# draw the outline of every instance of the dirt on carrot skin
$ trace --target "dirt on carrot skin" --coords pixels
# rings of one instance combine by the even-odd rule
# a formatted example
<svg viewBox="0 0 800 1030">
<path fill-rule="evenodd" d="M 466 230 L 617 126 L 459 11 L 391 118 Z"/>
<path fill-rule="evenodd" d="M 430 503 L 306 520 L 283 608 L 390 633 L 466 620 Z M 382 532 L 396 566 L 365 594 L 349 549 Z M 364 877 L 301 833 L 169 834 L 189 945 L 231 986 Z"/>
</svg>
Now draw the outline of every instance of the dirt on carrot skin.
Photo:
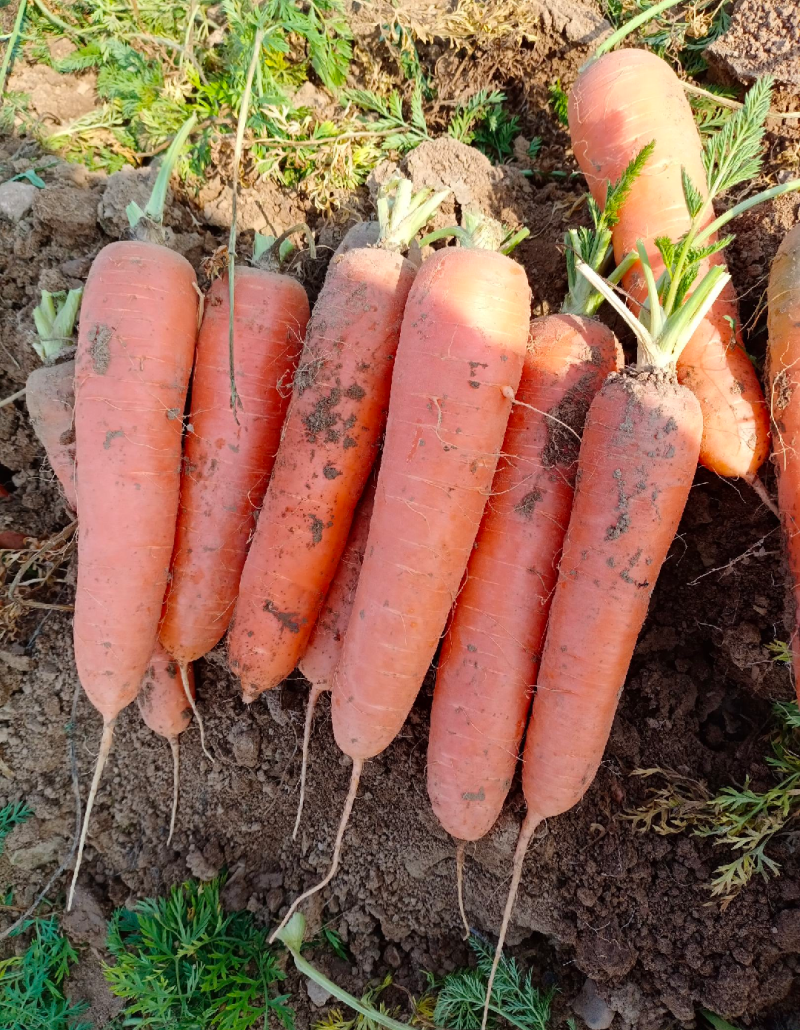
<svg viewBox="0 0 800 1030">
<path fill-rule="evenodd" d="M 637 766 L 660 766 L 718 787 L 751 777 L 756 790 L 774 782 L 765 761 L 771 701 L 793 695 L 788 670 L 774 664 L 765 645 L 787 636 L 782 559 L 776 522 L 746 487 L 698 470 L 680 532 L 661 574 L 598 779 L 577 809 L 552 822 L 531 850 L 509 940 L 516 955 L 534 968 L 537 982 L 560 987 L 556 1008 L 561 1024 L 588 976 L 617 1015 L 615 1029 L 660 1030 L 691 1023 L 701 1005 L 755 1030 L 795 1030 L 800 966 L 800 856 L 791 833 L 770 845 L 782 876 L 747 888 L 724 912 L 710 902 L 707 883 L 715 867 L 733 856 L 699 838 L 634 835 L 619 815 L 644 801 L 646 785 L 628 774 Z M 175 838 L 167 849 L 172 767 L 168 747 L 142 724 L 134 705 L 122 714 L 90 837 L 81 883 L 104 913 L 190 876 L 208 878 L 227 867 L 226 903 L 269 923 L 325 870 L 350 769 L 333 744 L 327 703 L 316 720 L 305 815 L 297 843 L 292 842 L 306 683 L 299 675 L 245 707 L 221 646 L 197 666 L 197 692 L 216 766 L 203 758 L 195 726 L 182 735 L 181 801 Z M 420 993 L 423 969 L 441 974 L 467 961 L 456 902 L 454 848 L 431 812 L 424 783 L 432 674 L 401 735 L 365 772 L 337 879 L 306 911 L 313 929 L 323 922 L 340 931 L 353 955 L 351 964 L 318 950 L 313 958 L 340 983 L 359 994 L 368 979 L 391 971 L 398 983 Z M 76 685 L 69 613 L 38 610 L 17 615 L 0 650 L 0 757 L 15 779 L 0 778 L 0 802 L 27 799 L 36 817 L 9 837 L 0 865 L 0 881 L 15 886 L 15 904 L 26 903 L 68 849 L 75 820 L 65 730 Z M 0 220 L 0 397 L 18 390 L 37 361 L 30 345 L 31 312 L 41 290 L 82 285 L 95 253 L 117 233 L 127 196 L 142 192 L 139 172 L 107 178 L 60 164 L 41 172 L 48 189 L 59 188 L 58 206 L 41 199 L 17 224 Z M 419 147 L 402 164 L 419 185 L 450 185 L 455 195 L 436 224 L 445 224 L 470 203 L 533 232 L 516 252 L 529 273 L 536 316 L 559 308 L 566 285 L 560 242 L 565 228 L 587 218 L 580 181 L 523 175 L 525 146 L 509 166 L 493 166 L 476 151 L 447 142 Z M 558 77 L 568 88 L 588 51 L 577 46 L 578 21 L 537 15 L 532 40 L 497 40 L 471 55 L 438 42 L 419 47 L 446 103 L 487 85 L 505 90 L 526 139 L 543 136 L 536 168 L 572 172 L 567 135 L 547 107 L 547 86 Z M 0 409 L 0 482 L 12 495 L 0 503 L 0 527 L 45 539 L 70 521 L 51 472 L 45 467 L 21 401 Z M 764 319 L 757 317 L 772 254 L 798 212 L 798 199 L 788 196 L 739 220 L 729 258 L 749 332 L 748 349 L 760 363 L 765 347 Z M 523 803 L 517 786 L 490 836 L 467 849 L 466 904 L 472 925 L 490 935 L 498 925 Z M 198 267 L 225 239 L 221 173 L 195 207 L 172 199 L 166 219 L 176 245 Z M 323 244 L 321 261 L 302 266 L 312 298 L 322 285 L 326 261 L 357 212 L 367 216 L 367 188 L 354 193 L 347 211 L 322 223 L 301 199 L 270 187 L 269 212 L 308 218 Z M 75 737 L 84 796 L 99 739 L 100 720 L 81 696 Z M 115 1011 L 89 951 L 73 989 L 93 1000 L 98 1026 Z M 768 137 L 774 174 L 796 173 L 800 131 L 783 124 Z M 0 140 L 0 182 L 32 166 L 38 153 L 30 144 Z M 289 981 L 301 1028 L 320 1016 L 295 976 Z M 72 603 L 74 568 L 43 596 L 54 605 Z M 376 30 L 365 26 L 360 42 L 378 47 Z M 386 999 L 404 1007 L 399 990 Z"/>
</svg>

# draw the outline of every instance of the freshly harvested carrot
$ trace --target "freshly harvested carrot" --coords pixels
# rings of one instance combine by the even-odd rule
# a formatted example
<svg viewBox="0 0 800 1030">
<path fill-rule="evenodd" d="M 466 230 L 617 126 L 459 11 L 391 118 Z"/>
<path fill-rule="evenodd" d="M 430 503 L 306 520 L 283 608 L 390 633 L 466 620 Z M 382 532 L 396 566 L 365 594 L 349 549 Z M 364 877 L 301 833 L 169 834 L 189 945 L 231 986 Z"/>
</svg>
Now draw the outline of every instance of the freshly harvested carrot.
<svg viewBox="0 0 800 1030">
<path fill-rule="evenodd" d="M 778 482 L 778 500 L 794 600 L 793 626 L 791 642 L 796 693 L 800 699 L 800 642 L 797 637 L 800 626 L 800 457 L 797 452 L 800 445 L 800 295 L 800 225 L 796 225 L 786 236 L 779 247 L 771 268 L 768 290 L 768 315 L 769 343 L 767 357 L 770 408 L 775 452 L 774 459 Z"/>
<path fill-rule="evenodd" d="M 76 662 L 83 689 L 104 720 L 103 734 L 85 814 L 68 902 L 71 907 L 94 799 L 111 745 L 117 715 L 136 697 L 155 646 L 174 540 L 179 494 L 183 415 L 197 332 L 197 292 L 194 272 L 187 260 L 154 241 L 164 238 L 159 225 L 170 171 L 194 123 L 193 117 L 181 129 L 167 153 L 145 213 L 132 204 L 128 212 L 136 239 L 107 245 L 95 259 L 85 289 L 76 362 L 75 393 L 76 446 L 79 464 L 77 499 L 81 521 L 74 629 Z"/>
<path fill-rule="evenodd" d="M 175 825 L 179 795 L 180 752 L 179 735 L 190 725 L 192 709 L 186 691 L 193 699 L 195 692 L 193 666 L 189 664 L 185 676 L 185 684 L 177 663 L 164 649 L 161 645 L 157 644 L 146 672 L 137 698 L 137 702 L 142 719 L 150 729 L 168 741 L 173 756 L 173 798 L 167 844 L 171 842 Z"/>
<path fill-rule="evenodd" d="M 290 275 L 280 274 L 282 240 L 257 236 L 253 268 L 237 267 L 235 278 L 234 329 L 235 378 L 239 404 L 232 409 L 229 361 L 229 293 L 227 277 L 215 280 L 208 293 L 199 334 L 193 375 L 189 430 L 185 441 L 180 505 L 169 585 L 164 604 L 159 640 L 177 662 L 183 677 L 189 664 L 211 650 L 224 635 L 233 613 L 242 569 L 278 448 L 290 395 L 289 388 L 310 313 L 306 290 Z"/>
<path fill-rule="evenodd" d="M 423 682 L 463 577 L 489 493 L 524 359 L 530 317 L 530 292 L 523 268 L 502 253 L 526 234 L 527 229 L 509 238 L 497 224 L 468 217 L 463 229 L 434 232 L 427 241 L 453 231 L 466 246 L 438 251 L 424 263 L 412 287 L 405 310 L 392 383 L 387 426 L 365 556 L 333 688 L 333 729 L 338 746 L 353 760 L 351 782 L 335 842 L 331 866 L 324 880 L 292 903 L 287 919 L 302 900 L 326 885 L 336 873 L 343 838 L 364 761 L 383 751 L 399 732 Z"/>
<path fill-rule="evenodd" d="M 636 181 L 613 234 L 618 261 L 642 239 L 657 278 L 664 266 L 655 241 L 662 236 L 674 241 L 706 230 L 714 217 L 712 201 L 726 189 L 756 175 L 760 129 L 769 107 L 769 90 L 753 88 L 749 114 L 755 129 L 747 161 L 740 165 L 740 177 L 715 174 L 728 171 L 725 133 L 731 134 L 730 122 L 704 148 L 680 80 L 670 66 L 652 52 L 632 48 L 605 54 L 584 67 L 569 96 L 569 126 L 575 156 L 597 202 L 602 204 L 607 180 L 615 178 L 645 142 L 655 138 L 656 148 L 644 174 Z M 703 410 L 704 430 L 700 461 L 723 476 L 741 476 L 751 480 L 769 452 L 769 418 L 757 374 L 743 347 L 735 290 L 729 285 L 700 325 L 678 361 L 678 378 L 696 394 Z M 635 300 L 642 301 L 648 289 L 640 271 L 634 270 L 625 283 Z M 697 211 L 686 210 L 685 178 L 699 196 Z M 716 146 L 721 153 L 715 169 L 709 159 Z M 725 267 L 719 253 L 710 260 Z"/>
<path fill-rule="evenodd" d="M 578 270 L 610 301 L 637 336 L 639 352 L 636 366 L 610 375 L 590 406 L 579 454 L 576 491 L 553 598 L 523 758 L 523 787 L 527 808 L 514 857 L 512 879 L 488 986 L 483 1022 L 485 1028 L 494 976 L 513 908 L 528 845 L 541 821 L 566 811 L 583 797 L 599 767 L 634 649 L 657 577 L 676 533 L 692 483 L 701 444 L 702 412 L 696 396 L 677 381 L 675 360 L 730 279 L 719 265 L 711 269 L 687 300 L 684 292 L 676 303 L 671 300 L 669 279 L 658 289 L 644 246 L 639 242 L 638 251 L 648 285 L 648 305 L 638 322 L 595 272 L 578 259 Z"/>
<path fill-rule="evenodd" d="M 322 693 L 331 690 L 334 671 L 340 658 L 346 629 L 349 621 L 365 551 L 374 501 L 377 478 L 374 469 L 355 512 L 348 540 L 305 653 L 299 663 L 299 668 L 311 686 L 306 708 L 300 783 L 300 796 L 293 837 L 296 837 L 303 811 L 311 730 L 316 706 Z"/>
<path fill-rule="evenodd" d="M 385 422 L 394 357 L 407 296 L 416 270 L 401 254 L 447 193 L 423 191 L 412 198 L 410 181 L 399 178 L 382 191 L 377 203 L 382 237 L 377 247 L 353 249 L 340 256 L 329 272 L 316 305 L 294 381 L 292 398 L 272 476 L 242 576 L 229 642 L 230 668 L 241 677 L 244 700 L 249 703 L 263 691 L 275 687 L 292 671 L 303 654 L 345 546 L 354 512 L 373 464 Z M 397 190 L 391 208 L 388 190 Z"/>
</svg>

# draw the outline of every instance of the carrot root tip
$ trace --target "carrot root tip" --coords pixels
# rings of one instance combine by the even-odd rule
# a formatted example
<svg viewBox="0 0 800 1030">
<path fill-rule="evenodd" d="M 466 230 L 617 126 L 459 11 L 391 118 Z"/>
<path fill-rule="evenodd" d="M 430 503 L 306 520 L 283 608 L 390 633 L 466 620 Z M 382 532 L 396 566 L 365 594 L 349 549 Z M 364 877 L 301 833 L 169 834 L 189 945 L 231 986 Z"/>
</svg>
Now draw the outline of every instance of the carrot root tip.
<svg viewBox="0 0 800 1030">
<path fill-rule="evenodd" d="M 211 763 L 215 765 L 215 760 L 208 750 L 205 740 L 204 725 L 203 720 L 197 708 L 196 703 L 191 691 L 188 679 L 187 666 L 185 662 L 180 662 L 179 665 L 184 692 L 198 726 L 200 737 L 201 747 L 204 753 Z"/>
<path fill-rule="evenodd" d="M 180 751 L 179 740 L 177 736 L 169 737 L 169 742 L 173 758 L 173 796 L 168 838 L 166 843 L 169 845 L 173 837 L 175 827 L 179 796 Z"/>
<path fill-rule="evenodd" d="M 294 913 L 302 902 L 324 888 L 334 877 L 338 869 L 343 839 L 350 817 L 358 788 L 363 765 L 363 759 L 353 759 L 350 784 L 341 817 L 334 845 L 331 864 L 327 874 L 322 880 L 295 899 L 278 927 L 274 930 L 269 939 L 270 944 L 274 943 L 278 935 L 288 923 Z"/>
<path fill-rule="evenodd" d="M 66 908 L 67 912 L 71 911 L 86 840 L 90 818 L 104 768 L 113 743 L 113 735 L 117 717 L 104 723 L 102 736 L 86 807 L 72 880 L 70 886 Z"/>
<path fill-rule="evenodd" d="M 305 797 L 308 761 L 311 734 L 315 709 L 319 698 L 325 688 L 319 685 L 313 684 L 307 702 L 305 718 L 300 780 L 300 793 L 296 818 L 291 839 L 296 839 L 301 821 Z"/>
<path fill-rule="evenodd" d="M 501 924 L 498 940 L 488 981 L 484 1008 L 481 1026 L 481 1030 L 486 1030 L 494 980 L 502 954 L 504 943 L 514 906 L 520 882 L 527 851 L 536 828 L 543 818 L 529 809 L 522 824 L 513 860 L 513 874 Z"/>
<path fill-rule="evenodd" d="M 456 865 L 457 887 L 457 895 L 459 911 L 465 931 L 463 938 L 465 941 L 469 939 L 471 933 L 469 924 L 465 910 L 463 892 L 463 881 L 465 854 L 465 841 L 458 841 L 456 847 Z"/>
</svg>

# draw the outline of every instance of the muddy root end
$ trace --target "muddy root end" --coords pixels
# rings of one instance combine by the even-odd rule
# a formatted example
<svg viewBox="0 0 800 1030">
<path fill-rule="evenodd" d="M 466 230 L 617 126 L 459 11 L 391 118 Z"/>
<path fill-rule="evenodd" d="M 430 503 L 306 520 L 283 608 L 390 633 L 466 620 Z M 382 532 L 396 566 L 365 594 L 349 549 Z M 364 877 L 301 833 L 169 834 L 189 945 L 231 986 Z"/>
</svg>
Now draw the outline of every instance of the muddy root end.
<svg viewBox="0 0 800 1030">
<path fill-rule="evenodd" d="M 757 474 L 753 473 L 751 476 L 744 477 L 764 505 L 780 520 L 780 512 L 776 503 L 768 491 L 763 482 Z"/>
<path fill-rule="evenodd" d="M 488 981 L 484 1008 L 481 1026 L 481 1030 L 486 1030 L 492 992 L 493 984 L 501 956 L 507 931 L 513 911 L 527 851 L 535 830 L 543 818 L 529 809 L 522 824 L 513 860 L 513 873 L 502 921 L 497 945 Z"/>
<path fill-rule="evenodd" d="M 278 934 L 286 925 L 294 913 L 302 902 L 322 889 L 333 879 L 338 869 L 343 839 L 349 821 L 359 784 L 360 777 L 363 767 L 363 760 L 354 758 L 351 774 L 351 780 L 334 845 L 331 865 L 327 874 L 320 882 L 295 899 L 279 926 L 274 930 L 269 939 L 269 944 L 273 944 Z"/>
<path fill-rule="evenodd" d="M 204 753 L 211 763 L 215 765 L 215 760 L 208 750 L 205 741 L 204 724 L 196 705 L 195 699 L 192 695 L 188 679 L 187 666 L 185 662 L 180 662 L 179 666 L 184 692 L 198 726 L 200 737 L 201 747 Z"/>
<path fill-rule="evenodd" d="M 319 698 L 326 688 L 315 683 L 311 688 L 307 702 L 302 750 L 302 757 L 300 781 L 300 793 L 296 818 L 292 835 L 292 840 L 296 839 L 301 821 L 305 796 L 310 740 L 315 710 Z"/>
<path fill-rule="evenodd" d="M 456 861 L 457 891 L 458 906 L 465 932 L 463 938 L 465 941 L 469 939 L 471 933 L 469 923 L 466 916 L 463 894 L 463 879 L 465 855 L 465 841 L 459 839 L 456 844 L 456 851 L 455 855 Z"/>
<path fill-rule="evenodd" d="M 113 735 L 116 722 L 116 718 L 109 721 L 104 721 L 103 731 L 93 777 L 89 793 L 79 841 L 78 850 L 66 907 L 67 912 L 71 911 L 86 840 L 90 818 L 104 768 L 113 743 Z"/>
<path fill-rule="evenodd" d="M 173 758 L 173 798 L 168 838 L 166 843 L 169 845 L 173 837 L 175 827 L 179 796 L 180 753 L 180 748 L 178 736 L 169 737 L 169 742 Z"/>
</svg>

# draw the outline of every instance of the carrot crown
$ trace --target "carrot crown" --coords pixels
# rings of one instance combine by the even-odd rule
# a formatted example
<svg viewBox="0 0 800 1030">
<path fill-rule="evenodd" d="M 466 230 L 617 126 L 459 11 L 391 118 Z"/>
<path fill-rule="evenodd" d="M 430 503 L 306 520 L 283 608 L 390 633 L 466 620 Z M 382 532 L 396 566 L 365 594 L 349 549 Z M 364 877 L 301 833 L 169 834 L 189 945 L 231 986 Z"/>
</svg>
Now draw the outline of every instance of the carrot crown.
<svg viewBox="0 0 800 1030">
<path fill-rule="evenodd" d="M 312 231 L 306 223 L 298 223 L 285 231 L 278 237 L 255 233 L 251 263 L 255 267 L 268 271 L 282 272 L 286 265 L 297 252 L 297 248 L 291 241 L 290 237 L 295 234 L 301 232 L 305 235 L 308 245 L 309 255 L 313 261 L 316 257 L 316 249 Z"/>
<path fill-rule="evenodd" d="M 435 193 L 431 188 L 425 188 L 414 194 L 412 182 L 399 174 L 381 187 L 376 200 L 376 207 L 380 229 L 377 246 L 389 251 L 402 251 L 407 249 L 416 235 L 425 225 L 442 202 L 450 193 L 449 188 Z"/>
<path fill-rule="evenodd" d="M 565 236 L 565 253 L 568 282 L 568 292 L 561 308 L 562 313 L 591 316 L 595 314 L 603 302 L 604 296 L 593 287 L 587 279 L 578 273 L 575 259 L 580 259 L 597 273 L 601 273 L 608 260 L 612 242 L 612 229 L 618 222 L 621 210 L 633 184 L 650 156 L 656 141 L 650 141 L 627 166 L 618 180 L 608 184 L 605 202 L 602 210 L 591 196 L 587 196 L 587 203 L 593 224 L 593 228 L 583 227 L 568 230 Z M 629 254 L 607 277 L 607 281 L 613 285 L 619 282 L 638 259 L 637 254 Z"/>
<path fill-rule="evenodd" d="M 149 200 L 144 211 L 133 201 L 127 206 L 126 211 L 131 229 L 132 238 L 164 245 L 165 239 L 163 227 L 163 213 L 169 180 L 178 158 L 188 137 L 197 122 L 194 113 L 182 126 L 174 138 L 163 159 Z"/>
<path fill-rule="evenodd" d="M 648 289 L 648 298 L 642 306 L 638 319 L 601 276 L 580 259 L 576 261 L 578 270 L 612 306 L 636 335 L 638 346 L 637 365 L 664 368 L 675 363 L 686 345 L 731 278 L 724 267 L 718 265 L 711 268 L 691 294 L 687 295 L 691 281 L 685 286 L 677 304 L 671 307 L 668 302 L 670 279 L 666 273 L 656 282 L 645 247 L 640 240 L 637 244 L 638 257 L 643 267 Z M 697 257 L 697 264 L 708 255 L 704 254 Z"/>
<path fill-rule="evenodd" d="M 83 292 L 82 287 L 65 292 L 52 293 L 43 289 L 40 304 L 32 311 L 38 338 L 33 341 L 33 348 L 43 362 L 50 363 L 56 360 L 74 340 L 74 326 L 79 310 Z"/>
<path fill-rule="evenodd" d="M 477 212 L 463 211 L 462 216 L 462 224 L 458 226 L 449 226 L 428 234 L 420 241 L 420 245 L 424 246 L 443 238 L 454 237 L 461 246 L 477 249 L 491 250 L 507 255 L 531 233 L 526 226 L 513 231 L 495 219 Z"/>
</svg>

